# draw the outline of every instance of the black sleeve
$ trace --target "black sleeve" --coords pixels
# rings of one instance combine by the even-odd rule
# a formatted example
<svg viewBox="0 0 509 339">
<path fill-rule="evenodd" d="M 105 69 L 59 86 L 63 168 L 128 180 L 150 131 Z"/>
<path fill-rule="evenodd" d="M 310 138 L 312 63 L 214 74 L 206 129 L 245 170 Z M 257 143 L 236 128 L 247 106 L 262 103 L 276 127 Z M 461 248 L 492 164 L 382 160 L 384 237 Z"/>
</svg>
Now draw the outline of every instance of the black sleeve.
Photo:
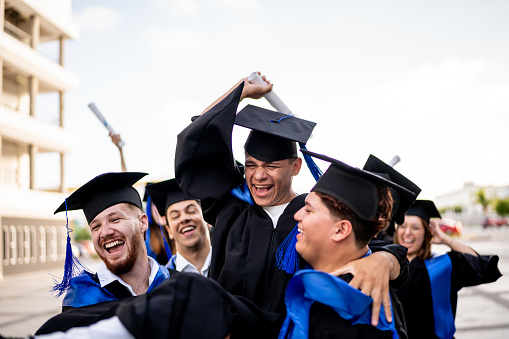
<svg viewBox="0 0 509 339">
<path fill-rule="evenodd" d="M 209 210 L 234 187 L 243 182 L 242 173 L 233 157 L 232 144 L 232 132 L 235 120 L 237 108 L 242 92 L 243 84 L 241 84 L 226 97 L 183 130 L 178 136 L 175 157 L 175 177 L 182 190 L 187 194 L 201 200 L 204 212 Z"/>
<path fill-rule="evenodd" d="M 342 318 L 330 307 L 315 301 L 310 308 L 309 338 L 316 339 L 356 338 L 360 339 L 365 338 L 381 338 L 388 339 L 393 338 L 392 331 L 381 331 L 371 325 L 365 324 L 360 324 L 352 325 L 349 321 Z"/>
<path fill-rule="evenodd" d="M 396 257 L 400 265 L 400 272 L 399 276 L 395 279 L 391 281 L 391 285 L 396 289 L 402 285 L 407 281 L 409 274 L 409 264 L 408 260 L 406 256 L 407 252 L 407 248 L 398 244 L 394 244 L 375 239 L 373 239 L 369 244 L 370 249 L 374 252 L 381 251 L 385 251 L 390 253 Z"/>
<path fill-rule="evenodd" d="M 495 255 L 482 255 L 476 256 L 452 251 L 447 254 L 450 256 L 452 264 L 451 287 L 452 290 L 459 291 L 462 287 L 473 286 L 481 284 L 493 282 L 502 276 L 498 268 L 499 257 Z"/>
</svg>

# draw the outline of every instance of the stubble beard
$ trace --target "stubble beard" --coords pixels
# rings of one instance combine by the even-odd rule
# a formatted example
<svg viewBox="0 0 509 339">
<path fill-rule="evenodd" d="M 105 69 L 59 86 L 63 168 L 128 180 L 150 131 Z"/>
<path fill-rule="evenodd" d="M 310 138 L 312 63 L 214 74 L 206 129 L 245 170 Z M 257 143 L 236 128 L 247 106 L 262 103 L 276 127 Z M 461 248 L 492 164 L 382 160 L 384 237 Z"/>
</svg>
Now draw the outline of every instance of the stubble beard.
<svg viewBox="0 0 509 339">
<path fill-rule="evenodd" d="M 129 241 L 126 238 L 126 246 L 128 241 L 131 246 L 129 246 L 131 249 L 128 254 L 126 258 L 122 260 L 111 261 L 101 255 L 99 255 L 109 271 L 118 276 L 122 275 L 129 272 L 135 265 L 138 254 L 140 247 L 140 243 L 143 242 L 140 234 L 136 232 Z"/>
</svg>

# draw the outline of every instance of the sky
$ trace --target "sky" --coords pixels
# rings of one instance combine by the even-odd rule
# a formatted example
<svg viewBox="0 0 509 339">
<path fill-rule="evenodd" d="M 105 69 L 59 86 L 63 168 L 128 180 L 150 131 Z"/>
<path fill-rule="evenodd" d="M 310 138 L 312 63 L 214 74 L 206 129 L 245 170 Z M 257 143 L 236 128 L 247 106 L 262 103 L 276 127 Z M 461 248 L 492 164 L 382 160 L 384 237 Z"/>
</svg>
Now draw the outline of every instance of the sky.
<svg viewBox="0 0 509 339">
<path fill-rule="evenodd" d="M 150 182 L 174 177 L 174 153 L 177 134 L 190 123 L 190 117 L 199 113 L 242 78 L 258 70 L 274 83 L 274 90 L 292 111 L 300 117 L 318 123 L 307 145 L 309 150 L 335 158 L 354 166 L 362 168 L 370 153 L 387 162 L 397 155 L 402 159 L 395 168 L 423 189 L 420 198 L 433 199 L 442 194 L 460 190 L 466 181 L 483 186 L 509 184 L 507 145 L 509 122 L 509 1 L 434 0 L 426 1 L 354 1 L 182 0 L 110 1 L 72 1 L 73 17 L 80 27 L 80 38 L 66 43 L 66 67 L 79 78 L 79 86 L 65 94 L 65 126 L 75 137 L 75 148 L 66 156 L 66 185 L 76 188 L 100 173 L 121 170 L 118 151 L 109 138 L 106 130 L 86 106 L 93 101 L 125 142 L 124 152 L 128 170 L 148 172 Z M 304 168 L 293 184 L 298 194 L 310 191 L 314 179 Z M 233 138 L 235 156 L 243 162 L 243 144 L 248 131 L 236 126 Z M 264 99 L 243 101 L 239 107 L 250 104 L 271 108 Z M 319 161 L 318 165 L 325 170 L 329 164 Z"/>
</svg>

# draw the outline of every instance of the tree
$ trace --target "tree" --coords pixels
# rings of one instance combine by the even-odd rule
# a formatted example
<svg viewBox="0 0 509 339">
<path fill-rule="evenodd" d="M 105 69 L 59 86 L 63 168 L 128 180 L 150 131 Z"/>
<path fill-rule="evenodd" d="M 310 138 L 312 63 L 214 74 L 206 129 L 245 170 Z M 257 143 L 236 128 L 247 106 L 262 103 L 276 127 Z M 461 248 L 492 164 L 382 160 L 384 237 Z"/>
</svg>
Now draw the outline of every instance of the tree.
<svg viewBox="0 0 509 339">
<path fill-rule="evenodd" d="M 490 205 L 491 201 L 486 197 L 485 192 L 483 188 L 481 188 L 477 193 L 477 203 L 478 203 L 482 206 L 483 210 L 483 214 L 484 212 L 486 214 L 488 210 L 488 206 Z"/>
<path fill-rule="evenodd" d="M 509 215 L 509 198 L 504 198 L 506 199 L 499 199 L 496 204 L 495 207 L 495 209 L 498 215 L 503 216 Z"/>
</svg>

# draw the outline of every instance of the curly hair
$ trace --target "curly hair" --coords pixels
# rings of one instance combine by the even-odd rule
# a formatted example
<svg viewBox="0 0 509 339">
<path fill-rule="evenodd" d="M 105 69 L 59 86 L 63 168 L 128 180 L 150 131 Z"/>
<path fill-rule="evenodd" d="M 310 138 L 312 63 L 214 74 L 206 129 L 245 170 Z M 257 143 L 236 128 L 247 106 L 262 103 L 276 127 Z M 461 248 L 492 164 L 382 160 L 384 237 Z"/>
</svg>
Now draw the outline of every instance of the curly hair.
<svg viewBox="0 0 509 339">
<path fill-rule="evenodd" d="M 326 194 L 318 192 L 314 192 L 322 199 L 322 201 L 327 207 L 332 216 L 340 220 L 349 220 L 352 225 L 357 245 L 360 247 L 367 245 L 374 236 L 379 232 L 387 228 L 388 227 L 391 216 L 393 201 L 390 191 L 386 186 L 377 185 L 378 205 L 375 217 L 372 220 L 368 221 L 362 219 L 347 206 L 338 200 Z"/>
</svg>

